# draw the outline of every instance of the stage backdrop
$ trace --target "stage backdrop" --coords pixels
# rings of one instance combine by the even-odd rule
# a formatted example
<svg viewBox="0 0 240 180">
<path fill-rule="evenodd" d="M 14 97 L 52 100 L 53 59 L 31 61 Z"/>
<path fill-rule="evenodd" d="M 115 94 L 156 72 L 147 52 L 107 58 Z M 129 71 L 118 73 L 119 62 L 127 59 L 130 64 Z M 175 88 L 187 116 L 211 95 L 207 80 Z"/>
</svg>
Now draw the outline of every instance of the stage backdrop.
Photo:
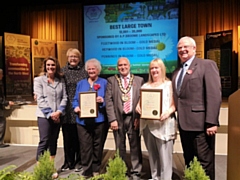
<svg viewBox="0 0 240 180">
<path fill-rule="evenodd" d="M 217 63 L 219 70 L 221 78 L 222 91 L 222 95 L 223 97 L 227 97 L 232 93 L 234 92 L 233 86 L 233 82 L 232 69 L 233 71 L 232 64 L 232 36 L 233 38 L 232 30 L 227 30 L 229 31 L 224 31 L 209 33 L 206 34 L 206 46 L 205 44 L 206 50 L 206 58 L 213 60 Z"/>
<path fill-rule="evenodd" d="M 33 39 L 32 39 L 32 67 L 33 71 L 32 72 L 34 77 L 38 76 L 39 74 L 42 70 L 42 65 L 44 60 L 47 56 L 51 56 L 56 57 L 56 41 L 52 40 Z"/>
<path fill-rule="evenodd" d="M 57 41 L 57 56 L 60 63 L 61 67 L 65 66 L 65 65 L 67 61 L 66 53 L 69 48 L 74 48 L 78 49 L 78 41 Z"/>
<path fill-rule="evenodd" d="M 30 36 L 26 35 L 22 35 L 9 33 L 4 33 L 5 58 L 5 68 L 6 86 L 5 84 L 6 90 L 6 96 L 8 97 L 27 96 L 32 96 L 32 83 L 31 76 L 30 55 Z"/>
<path fill-rule="evenodd" d="M 2 46 L 2 42 L 3 44 L 2 39 L 3 39 L 1 35 L 0 38 L 0 68 L 4 69 L 3 68 L 3 58 L 2 54 L 3 56 L 2 49 L 3 49 Z"/>
<path fill-rule="evenodd" d="M 238 26 L 238 89 L 240 89 L 240 26 Z"/>
<path fill-rule="evenodd" d="M 196 51 L 196 57 L 204 59 L 204 42 L 205 44 L 204 36 L 193 36 L 191 37 L 195 40 L 196 44 L 196 48 L 197 46 Z"/>
</svg>

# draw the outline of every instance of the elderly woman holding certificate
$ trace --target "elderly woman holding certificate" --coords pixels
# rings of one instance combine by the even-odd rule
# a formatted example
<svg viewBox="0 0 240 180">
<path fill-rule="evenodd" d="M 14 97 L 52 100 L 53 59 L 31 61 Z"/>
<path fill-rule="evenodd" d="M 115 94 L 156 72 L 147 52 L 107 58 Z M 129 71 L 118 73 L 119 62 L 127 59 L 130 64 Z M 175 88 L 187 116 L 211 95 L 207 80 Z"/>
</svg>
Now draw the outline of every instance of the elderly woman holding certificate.
<svg viewBox="0 0 240 180">
<path fill-rule="evenodd" d="M 82 175 L 88 177 L 94 176 L 99 174 L 102 156 L 103 148 L 107 130 L 106 125 L 107 119 L 106 117 L 105 102 L 104 100 L 107 83 L 106 79 L 99 77 L 101 70 L 101 66 L 100 62 L 96 59 L 91 59 L 85 62 L 85 67 L 89 77 L 78 82 L 75 95 L 72 103 L 75 113 L 78 114 L 76 119 L 77 123 L 77 127 L 79 140 L 81 149 L 81 158 L 83 170 Z"/>
<path fill-rule="evenodd" d="M 172 176 L 172 163 L 173 141 L 176 136 L 176 122 L 174 114 L 175 108 L 172 92 L 172 85 L 171 81 L 166 78 L 166 68 L 162 60 L 157 58 L 151 61 L 149 67 L 149 77 L 148 81 L 141 88 L 141 90 L 147 90 L 155 92 L 159 90 L 162 94 L 161 99 L 159 97 L 159 101 L 161 101 L 161 113 L 158 119 L 154 118 L 151 119 L 142 117 L 140 120 L 140 133 L 143 135 L 145 144 L 148 150 L 150 167 L 151 171 L 151 175 L 153 180 L 171 180 Z M 140 102 L 139 102 L 135 110 L 140 114 L 145 110 L 141 107 L 145 106 L 144 102 Z M 153 111 L 153 116 L 157 114 L 157 111 Z M 142 101 L 142 96 L 140 100 Z"/>
</svg>

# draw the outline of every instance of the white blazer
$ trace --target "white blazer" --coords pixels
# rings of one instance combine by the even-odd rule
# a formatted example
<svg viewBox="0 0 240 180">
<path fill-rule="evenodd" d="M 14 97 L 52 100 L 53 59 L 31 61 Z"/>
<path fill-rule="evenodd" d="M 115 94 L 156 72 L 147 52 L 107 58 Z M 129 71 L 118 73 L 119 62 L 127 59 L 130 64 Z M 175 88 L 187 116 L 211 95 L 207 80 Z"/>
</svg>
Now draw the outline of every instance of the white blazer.
<svg viewBox="0 0 240 180">
<path fill-rule="evenodd" d="M 52 84 L 48 83 L 48 79 L 46 75 L 42 75 L 44 76 L 35 77 L 34 80 L 34 94 L 36 94 L 37 98 L 37 105 L 38 105 L 36 113 L 37 117 L 43 117 L 48 118 L 50 117 L 52 112 L 59 111 L 64 115 L 67 102 L 67 96 L 65 82 L 63 78 L 60 79 L 56 78 L 54 80 L 54 84 Z"/>
</svg>

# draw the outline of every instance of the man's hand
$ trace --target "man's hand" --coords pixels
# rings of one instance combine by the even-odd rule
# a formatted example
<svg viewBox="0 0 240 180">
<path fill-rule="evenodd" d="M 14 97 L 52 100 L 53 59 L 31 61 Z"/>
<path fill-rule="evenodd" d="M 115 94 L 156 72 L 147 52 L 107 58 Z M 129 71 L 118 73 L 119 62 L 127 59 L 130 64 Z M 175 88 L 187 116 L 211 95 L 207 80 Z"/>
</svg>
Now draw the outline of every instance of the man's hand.
<svg viewBox="0 0 240 180">
<path fill-rule="evenodd" d="M 136 107 L 136 112 L 139 114 L 141 114 L 141 108 L 139 102 Z"/>
<path fill-rule="evenodd" d="M 118 124 L 117 120 L 114 121 L 110 123 L 110 128 L 113 130 L 118 130 Z"/>
<path fill-rule="evenodd" d="M 139 128 L 140 120 L 136 118 L 134 121 L 134 130 L 140 129 Z"/>
<path fill-rule="evenodd" d="M 215 126 L 210 126 L 212 127 L 207 127 L 206 132 L 209 136 L 215 135 L 217 132 L 217 128 L 219 127 Z"/>
</svg>

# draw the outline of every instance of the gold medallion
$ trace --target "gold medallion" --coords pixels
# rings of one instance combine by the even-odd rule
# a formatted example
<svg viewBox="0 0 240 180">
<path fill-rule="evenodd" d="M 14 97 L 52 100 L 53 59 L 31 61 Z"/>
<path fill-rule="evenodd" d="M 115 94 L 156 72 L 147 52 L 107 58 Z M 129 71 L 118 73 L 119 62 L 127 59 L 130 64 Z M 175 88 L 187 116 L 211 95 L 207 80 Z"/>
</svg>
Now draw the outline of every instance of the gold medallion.
<svg viewBox="0 0 240 180">
<path fill-rule="evenodd" d="M 122 93 L 127 94 L 131 89 L 133 82 L 134 75 L 132 74 L 131 74 L 128 86 L 125 88 L 123 87 L 120 77 L 117 75 L 115 75 L 116 80 L 117 79 L 119 87 L 122 92 Z"/>
<path fill-rule="evenodd" d="M 153 110 L 152 113 L 152 114 L 156 116 L 157 114 L 158 116 L 158 111 L 157 110 Z"/>
<path fill-rule="evenodd" d="M 122 100 L 125 102 L 129 100 L 129 98 L 127 94 L 122 94 Z"/>
</svg>

